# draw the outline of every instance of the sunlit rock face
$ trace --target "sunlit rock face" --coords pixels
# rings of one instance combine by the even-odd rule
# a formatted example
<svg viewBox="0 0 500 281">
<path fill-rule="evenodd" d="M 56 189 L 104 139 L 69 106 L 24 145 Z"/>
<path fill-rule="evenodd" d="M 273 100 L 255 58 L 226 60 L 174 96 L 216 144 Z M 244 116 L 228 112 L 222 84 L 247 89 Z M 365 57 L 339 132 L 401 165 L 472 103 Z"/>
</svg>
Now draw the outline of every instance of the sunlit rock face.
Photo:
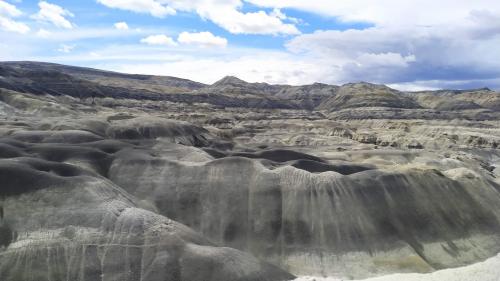
<svg viewBox="0 0 500 281">
<path fill-rule="evenodd" d="M 14 160 L 0 160 L 0 215 L 0 275 L 3 280 L 21 281 L 84 280 L 121 280 L 151 280 L 289 280 L 291 275 L 275 267 L 260 261 L 250 255 L 233 249 L 218 247 L 187 227 L 162 216 L 140 208 L 132 197 L 111 182 L 92 173 L 71 165 L 28 158 L 18 158 Z"/>
<path fill-rule="evenodd" d="M 463 265 L 494 255 L 500 247 L 498 234 L 500 213 L 496 206 L 500 205 L 499 186 L 494 182 L 478 178 L 447 176 L 436 170 L 409 169 L 398 171 L 369 170 L 342 174 L 340 170 L 314 173 L 286 165 L 272 167 L 261 161 L 240 157 L 231 157 L 200 163 L 181 162 L 124 153 L 112 163 L 109 178 L 134 195 L 151 203 L 158 212 L 188 225 L 215 241 L 249 252 L 279 264 L 296 274 L 344 274 L 359 277 L 393 271 L 422 272 Z"/>
</svg>

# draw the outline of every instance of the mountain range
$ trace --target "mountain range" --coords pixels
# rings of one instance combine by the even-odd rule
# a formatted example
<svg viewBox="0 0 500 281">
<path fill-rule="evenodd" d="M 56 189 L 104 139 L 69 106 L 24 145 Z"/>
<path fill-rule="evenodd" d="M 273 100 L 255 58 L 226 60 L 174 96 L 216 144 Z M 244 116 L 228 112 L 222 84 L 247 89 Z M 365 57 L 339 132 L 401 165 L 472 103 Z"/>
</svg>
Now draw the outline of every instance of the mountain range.
<svg viewBox="0 0 500 281">
<path fill-rule="evenodd" d="M 221 107 L 233 107 L 275 109 L 321 110 L 328 112 L 336 112 L 344 109 L 367 108 L 411 109 L 423 109 L 441 111 L 454 111 L 473 110 L 485 112 L 500 110 L 500 94 L 487 88 L 467 90 L 449 90 L 410 92 L 399 91 L 386 86 L 363 82 L 346 84 L 341 86 L 318 83 L 300 86 L 278 85 L 263 83 L 250 83 L 232 76 L 225 77 L 211 85 L 174 77 L 128 74 L 86 68 L 39 62 L 0 62 L 0 88 L 38 95 L 66 95 L 82 99 L 110 97 L 119 99 L 154 100 L 188 103 L 205 103 Z"/>
</svg>

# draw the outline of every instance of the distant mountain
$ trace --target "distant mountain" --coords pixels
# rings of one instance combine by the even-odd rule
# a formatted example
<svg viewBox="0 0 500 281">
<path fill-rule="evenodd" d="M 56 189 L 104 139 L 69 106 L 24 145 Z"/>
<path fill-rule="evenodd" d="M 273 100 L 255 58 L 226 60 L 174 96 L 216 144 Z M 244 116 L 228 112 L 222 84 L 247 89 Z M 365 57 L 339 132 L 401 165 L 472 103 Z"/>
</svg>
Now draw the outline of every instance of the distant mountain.
<svg viewBox="0 0 500 281">
<path fill-rule="evenodd" d="M 201 83 L 179 78 L 166 76 L 136 75 L 126 74 L 81 67 L 69 66 L 51 63 L 35 62 L 1 62 L 0 68 L 6 68 L 22 74 L 27 75 L 38 73 L 42 76 L 49 73 L 63 73 L 78 79 L 94 82 L 102 86 L 121 87 L 129 87 L 133 89 L 142 89 L 155 91 L 163 91 L 169 93 L 181 91 L 189 91 L 201 88 L 207 85 Z"/>
<path fill-rule="evenodd" d="M 102 97 L 158 100 L 168 99 L 165 94 L 184 93 L 203 86 L 203 84 L 186 80 L 176 78 L 138 75 L 129 75 L 111 72 L 46 63 L 28 62 L 2 62 L 0 65 L 0 88 L 39 95 L 66 95 L 79 98 Z"/>
<path fill-rule="evenodd" d="M 379 85 L 362 82 L 360 83 L 352 83 L 344 85 L 337 89 L 335 95 L 323 101 L 317 108 L 322 110 L 333 111 L 348 108 L 373 107 L 403 108 L 408 109 L 415 109 L 421 107 L 416 101 L 404 95 L 400 92 L 383 85 Z"/>
<path fill-rule="evenodd" d="M 311 85 L 297 86 L 283 87 L 275 96 L 278 98 L 286 100 L 293 101 L 301 108 L 310 110 L 314 109 L 320 105 L 323 101 L 329 98 L 334 96 L 339 88 L 339 86 L 325 84 L 319 83 L 315 83 Z"/>
<path fill-rule="evenodd" d="M 272 85 L 265 83 L 249 83 L 233 76 L 227 76 L 211 85 L 207 86 L 195 91 L 195 93 L 202 95 L 208 95 L 214 97 L 224 97 L 230 104 L 229 106 L 251 107 L 262 108 L 297 108 L 297 106 L 287 100 L 285 100 L 274 97 L 275 94 L 285 87 L 289 87 L 290 86 Z"/>
<path fill-rule="evenodd" d="M 79 98 L 106 97 L 121 99 L 156 100 L 185 103 L 205 103 L 222 107 L 267 108 L 336 111 L 343 109 L 366 108 L 374 107 L 402 109 L 427 109 L 441 111 L 474 110 L 489 110 L 500 111 L 500 94 L 486 88 L 474 90 L 451 90 L 412 92 L 401 92 L 383 85 L 372 84 L 364 82 L 347 84 L 340 86 L 318 83 L 300 86 L 276 85 L 265 83 L 250 83 L 233 76 L 227 76 L 211 85 L 174 77 L 130 74 L 126 74 L 87 68 L 40 62 L 0 62 L 0 88 L 38 95 L 50 95 L 57 96 L 66 95 Z"/>
<path fill-rule="evenodd" d="M 484 108 L 496 111 L 500 111 L 500 94 L 487 88 L 479 88 L 481 89 L 465 90 L 449 90 L 427 91 L 408 93 L 407 94 L 418 102 L 424 107 L 442 110 L 459 110 Z"/>
<path fill-rule="evenodd" d="M 159 76 L 125 74 L 107 71 L 48 63 L 34 62 L 0 62 L 0 88 L 39 95 L 67 95 L 79 98 L 103 97 L 156 100 L 164 100 L 174 102 L 197 103 L 206 103 L 224 107 L 289 108 L 297 108 L 294 104 L 272 97 L 272 92 L 278 92 L 282 87 L 260 83 L 248 83 L 233 77 L 228 77 L 212 85 L 208 85 L 180 78 Z"/>
<path fill-rule="evenodd" d="M 222 89 L 226 91 L 233 91 L 236 93 L 242 93 L 263 94 L 274 95 L 283 89 L 291 86 L 285 85 L 274 85 L 266 83 L 250 83 L 233 76 L 227 76 L 211 85 L 204 88 L 205 89 Z"/>
</svg>

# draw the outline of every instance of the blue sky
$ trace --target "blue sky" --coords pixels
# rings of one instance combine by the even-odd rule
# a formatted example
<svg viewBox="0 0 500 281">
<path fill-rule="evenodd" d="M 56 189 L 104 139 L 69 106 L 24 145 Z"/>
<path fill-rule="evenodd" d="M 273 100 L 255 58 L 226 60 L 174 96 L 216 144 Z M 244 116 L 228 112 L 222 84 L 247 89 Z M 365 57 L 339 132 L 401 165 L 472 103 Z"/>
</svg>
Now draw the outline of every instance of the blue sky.
<svg viewBox="0 0 500 281">
<path fill-rule="evenodd" d="M 99 68 L 124 72 L 177 76 L 207 83 L 211 83 L 226 75 L 235 75 L 249 81 L 262 81 L 273 83 L 304 84 L 318 82 L 337 84 L 360 81 L 388 84 L 396 88 L 413 90 L 443 88 L 466 88 L 483 87 L 500 89 L 500 2 L 491 0 L 464 1 L 398 0 L 194 0 L 94 0 L 66 1 L 0 0 L 0 60 L 36 60 Z"/>
</svg>

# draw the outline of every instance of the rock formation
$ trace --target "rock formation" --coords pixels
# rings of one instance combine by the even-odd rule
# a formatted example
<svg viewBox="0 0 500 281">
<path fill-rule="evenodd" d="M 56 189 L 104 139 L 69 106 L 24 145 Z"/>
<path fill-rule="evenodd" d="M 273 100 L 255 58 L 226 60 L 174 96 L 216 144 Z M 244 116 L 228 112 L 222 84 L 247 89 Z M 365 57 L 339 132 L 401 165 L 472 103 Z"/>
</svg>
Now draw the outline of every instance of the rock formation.
<svg viewBox="0 0 500 281">
<path fill-rule="evenodd" d="M 248 83 L 233 77 L 227 77 L 210 86 L 178 78 L 125 74 L 43 63 L 0 63 L 0 280 L 107 280 L 260 280 L 290 280 L 303 275 L 355 279 L 398 273 L 427 273 L 466 266 L 494 257 L 500 252 L 500 151 L 500 127 L 496 103 L 500 94 L 488 89 L 405 93 L 380 85 L 357 83 L 340 86 L 321 84 L 295 86 Z"/>
</svg>

